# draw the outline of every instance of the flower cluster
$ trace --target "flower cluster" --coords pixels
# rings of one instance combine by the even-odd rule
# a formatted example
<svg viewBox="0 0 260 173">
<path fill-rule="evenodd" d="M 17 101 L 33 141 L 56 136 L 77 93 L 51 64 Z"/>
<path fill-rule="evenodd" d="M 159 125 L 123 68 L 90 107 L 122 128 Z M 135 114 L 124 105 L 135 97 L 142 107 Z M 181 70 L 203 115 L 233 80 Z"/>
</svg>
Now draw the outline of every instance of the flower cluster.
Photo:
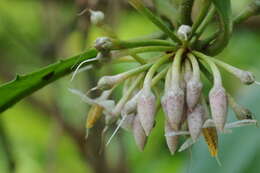
<svg viewBox="0 0 260 173">
<path fill-rule="evenodd" d="M 109 59 L 113 62 L 137 62 L 137 67 L 125 72 L 112 76 L 104 76 L 98 82 L 96 87 L 90 90 L 99 90 L 103 93 L 97 98 L 91 99 L 86 95 L 71 88 L 71 92 L 80 96 L 82 100 L 92 105 L 87 118 L 87 129 L 92 128 L 103 114 L 105 118 L 107 127 L 117 122 L 117 128 L 114 132 L 108 143 L 120 128 L 125 129 L 133 133 L 136 143 L 139 149 L 143 150 L 146 144 L 147 139 L 155 126 L 155 118 L 158 111 L 162 108 L 165 116 L 165 135 L 167 144 L 170 151 L 173 155 L 177 151 L 183 151 L 195 143 L 200 136 L 204 136 L 212 156 L 217 156 L 218 148 L 218 134 L 229 132 L 231 128 L 239 127 L 247 125 L 257 124 L 257 121 L 253 119 L 250 111 L 237 103 L 231 95 L 227 92 L 222 83 L 222 78 L 219 68 L 219 66 L 237 78 L 244 84 L 248 85 L 256 83 L 255 79 L 252 73 L 235 67 L 217 59 L 209 56 L 195 46 L 200 41 L 198 35 L 193 26 L 181 25 L 175 33 L 159 19 L 155 16 L 137 0 L 132 0 L 131 3 L 161 29 L 168 36 L 165 40 L 154 39 L 127 41 L 122 41 L 115 38 L 102 37 L 97 39 L 94 46 L 99 52 L 96 58 L 100 60 Z M 111 99 L 111 92 L 122 83 L 123 85 L 123 93 L 121 99 L 117 102 Z M 227 124 L 227 117 L 228 105 L 232 108 L 236 115 L 238 121 Z M 101 24 L 104 17 L 100 12 L 91 11 L 92 15 L 91 19 L 96 24 Z M 205 75 L 212 84 L 211 90 L 207 93 L 203 88 L 203 83 L 201 79 L 201 75 Z M 159 56 L 153 57 L 148 59 L 141 56 L 147 52 L 158 52 Z M 179 147 L 179 138 L 183 136 L 187 140 Z M 206 16 L 207 20 L 211 16 Z"/>
</svg>

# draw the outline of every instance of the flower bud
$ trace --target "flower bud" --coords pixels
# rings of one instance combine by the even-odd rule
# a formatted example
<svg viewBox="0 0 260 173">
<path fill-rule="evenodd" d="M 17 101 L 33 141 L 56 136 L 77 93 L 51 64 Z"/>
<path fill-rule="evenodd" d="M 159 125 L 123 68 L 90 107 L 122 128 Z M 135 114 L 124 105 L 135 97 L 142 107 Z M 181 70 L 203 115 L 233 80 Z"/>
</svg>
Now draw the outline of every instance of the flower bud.
<svg viewBox="0 0 260 173">
<path fill-rule="evenodd" d="M 191 27 L 188 25 L 181 25 L 178 30 L 177 33 L 178 36 L 183 40 L 187 40 L 188 39 L 188 35 L 191 31 Z"/>
<path fill-rule="evenodd" d="M 178 130 L 180 126 L 180 124 L 182 120 L 184 105 L 184 90 L 178 87 L 173 87 L 175 88 L 171 88 L 167 91 L 166 92 L 161 101 L 163 109 L 168 119 L 171 126 L 174 130 Z"/>
<path fill-rule="evenodd" d="M 122 128 L 127 131 L 132 131 L 135 117 L 135 114 L 131 114 L 127 115 L 125 119 L 121 125 L 121 129 Z"/>
<path fill-rule="evenodd" d="M 102 24 L 103 21 L 105 17 L 104 13 L 100 11 L 96 11 L 90 10 L 91 17 L 90 15 L 90 20 L 92 24 L 97 25 Z"/>
<path fill-rule="evenodd" d="M 172 155 L 176 152 L 178 145 L 178 141 L 179 137 L 178 135 L 174 136 L 165 135 L 166 139 L 167 145 Z M 171 126 L 167 120 L 165 120 L 165 134 L 168 134 L 174 131 Z"/>
<path fill-rule="evenodd" d="M 242 83 L 246 84 L 247 85 L 253 84 L 255 82 L 255 78 L 253 74 L 251 72 L 245 71 L 241 71 L 241 73 L 239 77 Z"/>
<path fill-rule="evenodd" d="M 95 48 L 100 51 L 106 51 L 110 49 L 112 47 L 113 43 L 111 39 L 107 37 L 99 37 L 101 38 L 97 38 L 94 45 Z"/>
<path fill-rule="evenodd" d="M 203 86 L 202 83 L 194 78 L 190 78 L 192 79 L 187 82 L 186 91 L 186 102 L 189 110 L 191 110 L 195 107 L 198 102 L 200 98 Z"/>
<path fill-rule="evenodd" d="M 227 98 L 225 90 L 222 86 L 217 85 L 212 88 L 209 94 L 209 99 L 212 116 L 213 119 L 217 129 L 223 132 L 227 117 L 227 107 L 228 103 L 227 102 Z"/>
<path fill-rule="evenodd" d="M 138 148 L 142 151 L 143 151 L 147 141 L 147 137 L 144 130 L 142 126 L 138 115 L 136 116 L 135 117 L 133 124 L 133 132 L 136 144 Z"/>
<path fill-rule="evenodd" d="M 188 115 L 187 119 L 189 130 L 191 137 L 195 143 L 196 139 L 197 140 L 200 135 L 203 124 L 203 119 L 205 112 L 205 111 L 202 105 L 201 104 L 197 104 L 195 108 L 191 111 L 188 111 Z"/>
<path fill-rule="evenodd" d="M 142 125 L 147 136 L 149 136 L 150 133 L 154 125 L 155 116 L 156 110 L 156 99 L 154 95 L 150 89 L 143 89 L 141 92 L 140 96 L 139 96 L 137 108 L 138 116 L 140 117 L 140 121 Z"/>
<path fill-rule="evenodd" d="M 125 105 L 122 111 L 124 113 L 128 114 L 136 111 L 137 107 L 138 99 L 141 93 L 141 91 L 140 91 L 134 95 Z"/>
<path fill-rule="evenodd" d="M 93 89 L 98 89 L 105 90 L 110 89 L 121 80 L 122 75 L 118 74 L 119 75 L 109 76 L 104 76 L 99 80 L 97 86 Z"/>
</svg>

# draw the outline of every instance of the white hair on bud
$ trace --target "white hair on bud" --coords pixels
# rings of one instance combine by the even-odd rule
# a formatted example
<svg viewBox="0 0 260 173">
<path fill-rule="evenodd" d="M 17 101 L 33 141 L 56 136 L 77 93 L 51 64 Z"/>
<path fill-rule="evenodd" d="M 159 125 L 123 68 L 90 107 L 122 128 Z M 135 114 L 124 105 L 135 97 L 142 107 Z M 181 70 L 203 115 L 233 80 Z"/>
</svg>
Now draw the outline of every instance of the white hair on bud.
<svg viewBox="0 0 260 173">
<path fill-rule="evenodd" d="M 191 31 L 191 27 L 188 25 L 181 25 L 178 29 L 177 34 L 179 37 L 185 40 L 189 39 L 188 38 L 188 35 Z"/>
<path fill-rule="evenodd" d="M 79 64 L 74 72 L 70 81 L 72 82 L 77 74 L 79 73 L 79 70 L 82 65 L 89 62 L 94 61 L 99 59 L 98 55 L 97 57 L 90 59 L 88 59 L 84 61 Z M 87 70 L 90 69 L 89 67 Z"/>
<path fill-rule="evenodd" d="M 225 128 L 236 128 L 245 126 L 250 125 L 257 125 L 257 120 L 241 120 L 239 121 L 238 121 L 226 124 Z"/>
<path fill-rule="evenodd" d="M 188 138 L 181 146 L 179 150 L 177 151 L 180 152 L 181 152 L 185 150 L 190 147 L 195 143 L 192 138 Z"/>
<path fill-rule="evenodd" d="M 89 10 L 91 15 L 90 18 L 91 23 L 95 25 L 98 25 L 102 23 L 105 17 L 104 13 L 101 11 L 96 11 L 89 9 L 91 10 Z"/>
<path fill-rule="evenodd" d="M 128 114 L 124 115 L 122 119 L 120 121 L 117 127 L 107 142 L 106 145 L 107 147 L 109 145 L 113 138 L 116 134 L 122 125 L 125 120 L 127 116 L 127 115 Z"/>
</svg>

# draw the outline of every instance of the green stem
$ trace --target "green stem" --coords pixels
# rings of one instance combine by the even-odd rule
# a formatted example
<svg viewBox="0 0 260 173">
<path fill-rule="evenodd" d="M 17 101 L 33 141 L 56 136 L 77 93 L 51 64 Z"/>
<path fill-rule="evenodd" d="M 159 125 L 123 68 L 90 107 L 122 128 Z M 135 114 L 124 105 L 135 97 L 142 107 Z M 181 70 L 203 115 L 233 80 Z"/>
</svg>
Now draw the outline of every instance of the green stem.
<svg viewBox="0 0 260 173">
<path fill-rule="evenodd" d="M 149 40 L 132 41 L 125 41 L 117 40 L 113 40 L 113 45 L 112 50 L 114 49 L 118 50 L 119 49 L 136 48 L 137 47 L 154 46 L 177 46 L 174 43 L 164 40 L 149 39 Z"/>
<path fill-rule="evenodd" d="M 180 5 L 180 20 L 181 24 L 189 25 L 190 26 L 192 25 L 191 14 L 194 1 L 195 0 L 182 0 L 181 4 Z"/>
<path fill-rule="evenodd" d="M 123 50 L 118 51 L 114 52 L 113 57 L 113 59 L 117 59 L 115 58 L 126 56 L 140 53 L 153 52 L 159 52 L 174 51 L 178 48 L 177 47 L 167 46 L 150 46 L 146 47 L 142 47 L 129 49 Z"/>
<path fill-rule="evenodd" d="M 152 79 L 152 87 L 156 85 L 166 74 L 169 68 L 169 65 L 166 66 L 168 67 L 166 67 L 160 72 Z"/>
<path fill-rule="evenodd" d="M 205 55 L 199 52 L 195 51 L 191 52 L 197 57 L 201 59 L 207 63 L 210 67 L 213 73 L 214 79 L 214 86 L 222 86 L 222 78 L 219 70 L 215 63 L 211 60 L 212 58 Z"/>
<path fill-rule="evenodd" d="M 211 2 L 210 0 L 205 0 L 201 3 L 203 4 L 203 8 L 202 8 L 200 13 L 196 19 L 195 20 L 194 24 L 192 26 L 192 30 L 190 35 L 192 36 L 196 31 L 201 24 L 203 20 L 207 14 L 210 8 Z"/>
<path fill-rule="evenodd" d="M 180 81 L 181 65 L 182 56 L 184 52 L 185 49 L 184 48 L 180 48 L 176 53 L 176 55 L 175 55 L 172 67 L 172 82 L 171 80 L 172 86 L 178 86 L 180 85 Z"/>
<path fill-rule="evenodd" d="M 144 81 L 144 87 L 149 88 L 151 88 L 152 79 L 157 69 L 164 63 L 169 60 L 169 58 L 173 55 L 171 54 L 167 54 L 165 55 L 160 58 L 159 59 L 150 69 L 147 74 Z"/>
<path fill-rule="evenodd" d="M 142 15 L 146 16 L 146 17 L 166 34 L 174 41 L 178 43 L 181 43 L 181 40 L 176 36 L 174 32 L 172 32 L 166 24 L 158 17 L 153 14 L 149 9 L 144 6 L 140 0 L 129 0 L 130 4 L 139 11 Z"/>
<path fill-rule="evenodd" d="M 96 49 L 91 49 L 87 51 L 78 55 L 72 57 L 65 60 L 62 60 L 54 64 L 50 65 L 30 74 L 25 75 L 21 76 L 17 76 L 16 79 L 0 86 L 0 93 L 1 97 L 0 102 L 0 112 L 4 111 L 25 97 L 40 89 L 49 84 L 69 74 L 74 71 L 78 64 L 88 59 L 96 57 L 97 53 Z M 95 59 L 94 61 L 90 61 L 83 66 L 99 63 Z"/>
<path fill-rule="evenodd" d="M 142 64 L 146 64 L 146 63 L 145 59 L 144 59 L 138 55 L 137 54 L 133 54 L 131 55 L 138 63 Z"/>
<path fill-rule="evenodd" d="M 198 62 L 195 56 L 189 53 L 188 55 L 188 59 L 189 58 L 192 65 L 193 72 L 193 76 L 194 78 L 199 80 L 200 78 L 200 70 Z"/>
<path fill-rule="evenodd" d="M 204 19 L 196 31 L 190 42 L 191 45 L 193 45 L 201 35 L 212 19 L 214 17 L 216 10 L 214 6 L 212 6 L 206 17 Z"/>
</svg>

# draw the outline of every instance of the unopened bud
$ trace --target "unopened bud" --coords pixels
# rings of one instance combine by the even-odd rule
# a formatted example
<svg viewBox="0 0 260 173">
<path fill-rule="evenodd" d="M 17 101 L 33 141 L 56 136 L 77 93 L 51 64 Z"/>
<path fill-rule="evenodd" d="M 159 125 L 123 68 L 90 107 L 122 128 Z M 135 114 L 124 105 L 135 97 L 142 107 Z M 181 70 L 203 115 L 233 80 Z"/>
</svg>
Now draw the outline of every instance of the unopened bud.
<svg viewBox="0 0 260 173">
<path fill-rule="evenodd" d="M 91 13 L 90 19 L 91 23 L 95 25 L 99 25 L 102 24 L 105 17 L 104 13 L 100 11 L 96 11 L 90 10 L 90 15 Z"/>
<path fill-rule="evenodd" d="M 202 83 L 194 78 L 193 78 L 187 82 L 186 91 L 186 99 L 187 105 L 189 110 L 191 110 L 195 107 L 198 102 L 200 98 L 203 86 Z"/>
<path fill-rule="evenodd" d="M 246 71 L 242 71 L 240 77 L 241 82 L 248 85 L 253 84 L 255 82 L 255 78 L 253 74 L 250 72 Z"/>
<path fill-rule="evenodd" d="M 179 136 L 175 135 L 177 136 L 173 136 L 165 135 L 166 139 L 167 145 L 172 155 L 175 154 L 176 151 L 178 146 L 178 142 Z M 171 126 L 169 122 L 166 119 L 165 121 L 165 134 L 167 134 L 173 132 L 174 130 Z"/>
<path fill-rule="evenodd" d="M 99 37 L 101 38 L 97 38 L 94 45 L 95 48 L 100 51 L 105 51 L 110 50 L 113 45 L 113 43 L 111 39 L 107 37 Z"/>
<path fill-rule="evenodd" d="M 184 90 L 178 87 L 174 87 L 176 88 L 171 88 L 167 91 L 166 92 L 161 101 L 162 103 L 163 109 L 168 119 L 170 124 L 174 129 L 174 130 L 178 130 L 180 126 L 182 119 L 184 107 Z"/>
<path fill-rule="evenodd" d="M 136 116 L 135 117 L 133 124 L 133 132 L 136 144 L 138 148 L 142 151 L 143 151 L 147 141 L 147 137 L 144 130 L 142 126 L 138 115 Z"/>
<path fill-rule="evenodd" d="M 134 95 L 125 105 L 122 112 L 128 114 L 136 111 L 137 109 L 137 107 L 138 99 L 141 93 L 141 91 L 140 91 Z"/>
<path fill-rule="evenodd" d="M 188 25 L 181 25 L 178 30 L 177 33 L 178 36 L 183 40 L 187 40 L 188 39 L 188 35 L 191 31 L 191 27 Z"/>
<path fill-rule="evenodd" d="M 212 116 L 213 119 L 217 129 L 223 132 L 227 117 L 227 107 L 228 103 L 227 102 L 227 98 L 225 90 L 222 86 L 214 86 L 211 90 L 209 94 L 209 99 Z"/>
<path fill-rule="evenodd" d="M 133 127 L 134 120 L 136 116 L 134 115 L 136 114 L 129 114 L 129 116 L 128 114 L 123 122 L 122 121 L 121 128 L 122 128 L 127 131 L 132 131 Z"/>
<path fill-rule="evenodd" d="M 147 136 L 149 136 L 150 133 L 153 127 L 155 118 L 156 108 L 156 99 L 154 95 L 150 89 L 146 89 L 144 88 L 141 92 L 141 93 L 138 99 L 138 103 L 137 108 L 138 116 L 140 117 L 140 121 L 144 129 Z"/>
<path fill-rule="evenodd" d="M 104 76 L 99 80 L 97 86 L 93 89 L 98 89 L 105 90 L 110 89 L 116 84 L 120 81 L 122 76 L 119 73 L 118 75 L 110 76 Z"/>
<path fill-rule="evenodd" d="M 188 110 L 188 116 L 187 118 L 189 130 L 191 137 L 194 140 L 192 141 L 196 141 L 200 135 L 203 124 L 203 119 L 205 112 L 205 111 L 202 105 L 201 104 L 197 104 L 195 108 L 190 112 Z"/>
</svg>

